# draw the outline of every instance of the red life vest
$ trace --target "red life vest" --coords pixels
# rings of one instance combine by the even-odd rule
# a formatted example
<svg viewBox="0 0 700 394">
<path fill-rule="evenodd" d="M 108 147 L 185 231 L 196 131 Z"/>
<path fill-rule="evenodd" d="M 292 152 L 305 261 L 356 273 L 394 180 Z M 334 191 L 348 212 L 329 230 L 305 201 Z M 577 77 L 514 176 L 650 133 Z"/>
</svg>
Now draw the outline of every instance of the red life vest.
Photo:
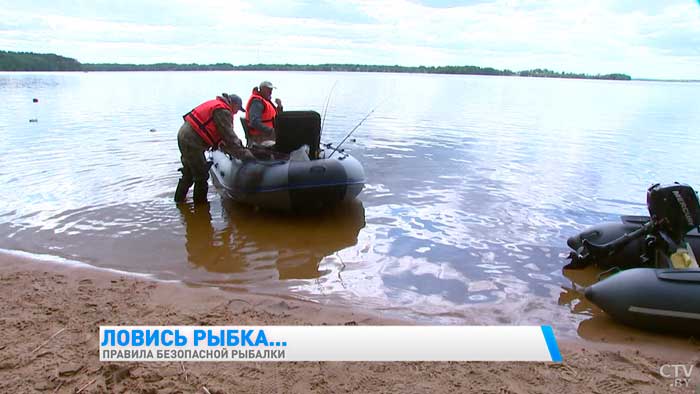
<svg viewBox="0 0 700 394">
<path fill-rule="evenodd" d="M 246 106 L 246 113 L 249 113 L 250 108 L 252 103 L 255 99 L 259 100 L 263 103 L 264 107 L 263 111 L 261 115 L 261 123 L 266 126 L 271 128 L 275 127 L 273 122 L 277 114 L 276 107 L 267 99 L 260 95 L 259 91 L 254 88 L 252 94 Z M 251 124 L 249 119 L 246 119 L 248 126 L 249 131 L 247 132 L 251 135 L 262 135 L 264 131 L 256 129 Z"/>
<path fill-rule="evenodd" d="M 214 110 L 219 109 L 224 109 L 232 111 L 230 105 L 224 101 L 220 96 L 215 99 L 205 102 L 195 108 L 182 117 L 183 119 L 190 124 L 200 137 L 208 144 L 214 147 L 218 146 L 222 140 L 213 117 Z M 231 122 L 233 125 L 233 111 L 231 113 Z"/>
</svg>

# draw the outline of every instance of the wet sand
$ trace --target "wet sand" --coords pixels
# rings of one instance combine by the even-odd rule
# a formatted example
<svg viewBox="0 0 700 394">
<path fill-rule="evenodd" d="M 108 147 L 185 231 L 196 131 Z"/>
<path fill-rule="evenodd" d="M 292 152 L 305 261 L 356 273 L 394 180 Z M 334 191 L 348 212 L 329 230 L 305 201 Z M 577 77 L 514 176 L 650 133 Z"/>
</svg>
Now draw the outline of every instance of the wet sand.
<svg viewBox="0 0 700 394">
<path fill-rule="evenodd" d="M 343 309 L 292 299 L 285 299 L 142 279 L 94 269 L 70 267 L 0 253 L 0 330 L 0 392 L 92 393 L 119 392 L 167 393 L 174 392 L 224 393 L 233 392 L 310 392 L 323 393 L 346 392 L 416 392 L 435 393 L 476 392 L 508 394 L 561 392 L 572 393 L 684 393 L 694 393 L 700 381 L 700 343 L 677 339 L 671 348 L 652 342 L 664 337 L 649 336 L 644 342 L 631 335 L 609 336 L 605 343 L 559 338 L 564 363 L 458 363 L 396 362 L 392 363 L 342 362 L 232 363 L 101 363 L 98 359 L 98 330 L 100 325 L 213 325 L 250 324 L 262 325 L 345 324 L 373 325 L 410 323 L 387 319 L 374 312 Z M 672 388 L 673 380 L 661 376 L 658 369 L 665 364 L 695 364 L 693 382 L 690 388 Z"/>
</svg>

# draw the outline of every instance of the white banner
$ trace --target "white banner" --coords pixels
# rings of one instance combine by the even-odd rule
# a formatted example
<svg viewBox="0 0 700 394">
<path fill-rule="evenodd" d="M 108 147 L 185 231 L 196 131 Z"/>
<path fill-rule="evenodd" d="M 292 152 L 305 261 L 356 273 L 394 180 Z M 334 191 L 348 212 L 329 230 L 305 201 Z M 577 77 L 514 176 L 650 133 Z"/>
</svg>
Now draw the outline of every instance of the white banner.
<svg viewBox="0 0 700 394">
<path fill-rule="evenodd" d="M 100 326 L 100 361 L 107 361 L 551 361 L 558 362 L 562 360 L 552 329 L 548 326 Z"/>
</svg>

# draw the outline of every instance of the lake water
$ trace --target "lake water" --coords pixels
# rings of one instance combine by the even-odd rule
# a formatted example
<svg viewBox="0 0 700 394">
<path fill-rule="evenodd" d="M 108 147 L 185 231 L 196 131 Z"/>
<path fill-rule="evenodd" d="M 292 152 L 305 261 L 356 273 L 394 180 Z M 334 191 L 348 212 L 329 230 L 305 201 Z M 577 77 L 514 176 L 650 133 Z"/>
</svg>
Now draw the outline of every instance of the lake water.
<svg viewBox="0 0 700 394">
<path fill-rule="evenodd" d="M 0 181 L 2 185 L 0 212 L 0 248 L 58 256 L 102 267 L 149 274 L 154 277 L 313 300 L 323 303 L 369 308 L 426 322 L 454 322 L 484 324 L 552 324 L 560 332 L 572 332 L 593 313 L 573 293 L 571 280 L 562 274 L 566 238 L 592 224 L 616 219 L 619 214 L 646 214 L 645 191 L 650 184 L 678 181 L 700 186 L 700 137 L 700 83 L 636 82 L 466 76 L 362 73 L 270 72 L 137 72 L 133 73 L 0 73 Z M 344 147 L 363 164 L 369 181 L 355 204 L 311 217 L 289 217 L 257 212 L 222 200 L 210 188 L 210 208 L 177 207 L 172 201 L 180 159 L 175 136 L 185 112 L 222 92 L 234 92 L 247 99 L 253 86 L 265 79 L 274 82 L 287 110 L 313 109 L 321 113 L 330 97 L 322 141 L 337 142 L 373 109 L 377 108 Z"/>
</svg>

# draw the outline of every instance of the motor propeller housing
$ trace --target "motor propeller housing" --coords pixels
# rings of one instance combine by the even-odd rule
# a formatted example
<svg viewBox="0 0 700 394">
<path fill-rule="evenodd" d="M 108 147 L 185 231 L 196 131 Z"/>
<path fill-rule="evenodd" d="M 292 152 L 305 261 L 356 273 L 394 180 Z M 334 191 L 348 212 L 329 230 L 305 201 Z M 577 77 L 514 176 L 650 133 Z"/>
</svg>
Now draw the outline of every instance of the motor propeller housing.
<svg viewBox="0 0 700 394">
<path fill-rule="evenodd" d="M 647 192 L 647 205 L 652 221 L 655 221 L 660 229 L 670 236 L 674 242 L 680 243 L 687 233 L 691 230 L 700 226 L 700 204 L 696 193 L 693 188 L 685 184 L 674 183 L 670 185 L 664 185 L 656 184 L 650 187 Z"/>
</svg>

